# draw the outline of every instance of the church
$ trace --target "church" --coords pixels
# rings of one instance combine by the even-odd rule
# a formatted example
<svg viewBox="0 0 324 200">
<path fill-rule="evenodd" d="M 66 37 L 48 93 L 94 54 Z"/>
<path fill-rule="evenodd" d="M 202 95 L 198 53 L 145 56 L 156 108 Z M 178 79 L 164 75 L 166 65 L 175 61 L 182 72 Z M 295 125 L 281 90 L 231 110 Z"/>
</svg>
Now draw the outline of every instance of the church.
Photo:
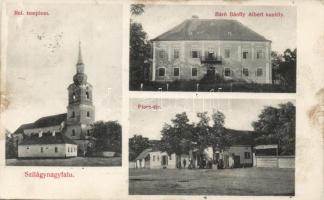
<svg viewBox="0 0 324 200">
<path fill-rule="evenodd" d="M 91 126 L 95 120 L 95 108 L 93 104 L 93 97 L 92 92 L 93 88 L 91 84 L 87 82 L 87 76 L 84 72 L 85 67 L 83 62 L 80 42 L 79 44 L 79 49 L 78 58 L 76 66 L 76 72 L 73 78 L 73 82 L 68 87 L 68 99 L 67 112 L 61 114 L 43 117 L 35 121 L 36 122 L 21 125 L 13 134 L 15 140 L 15 144 L 18 149 L 18 157 L 66 157 L 85 156 L 89 150 L 93 148 L 96 140 L 93 136 Z"/>
</svg>

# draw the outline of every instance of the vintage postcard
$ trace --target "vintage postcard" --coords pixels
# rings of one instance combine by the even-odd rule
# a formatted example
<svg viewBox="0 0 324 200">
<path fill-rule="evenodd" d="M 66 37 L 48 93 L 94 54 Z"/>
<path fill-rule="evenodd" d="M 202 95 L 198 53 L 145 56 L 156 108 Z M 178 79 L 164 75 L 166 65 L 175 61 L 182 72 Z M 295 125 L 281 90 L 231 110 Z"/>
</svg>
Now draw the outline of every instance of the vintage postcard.
<svg viewBox="0 0 324 200">
<path fill-rule="evenodd" d="M 203 1 L 189 0 L 185 1 L 79 0 L 20 0 L 14 1 L 2 0 L 1 4 L 0 111 L 0 199 L 154 199 L 158 200 L 201 199 L 232 200 L 250 199 L 257 200 L 272 199 L 321 200 L 324 196 L 324 2 L 319 0 L 307 1 L 297 0 Z"/>
</svg>

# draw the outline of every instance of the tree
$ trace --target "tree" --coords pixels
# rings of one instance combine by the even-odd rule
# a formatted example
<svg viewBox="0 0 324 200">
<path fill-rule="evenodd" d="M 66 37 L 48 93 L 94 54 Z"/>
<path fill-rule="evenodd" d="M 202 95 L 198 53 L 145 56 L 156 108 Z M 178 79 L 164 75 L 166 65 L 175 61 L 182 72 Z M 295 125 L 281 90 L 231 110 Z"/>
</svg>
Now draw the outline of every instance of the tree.
<svg viewBox="0 0 324 200">
<path fill-rule="evenodd" d="M 96 139 L 95 151 L 112 151 L 116 152 L 121 153 L 121 139 L 122 129 L 120 124 L 116 121 L 109 121 L 107 122 L 99 121 L 94 124 L 93 125 L 92 132 L 93 130 L 93 135 Z"/>
<path fill-rule="evenodd" d="M 143 12 L 144 14 L 144 9 L 145 5 L 143 4 L 132 4 L 130 9 L 131 13 L 131 15 L 133 15 L 137 16 L 142 14 Z"/>
<path fill-rule="evenodd" d="M 295 50 L 287 49 L 282 53 L 284 54 L 279 54 L 276 52 L 272 52 L 271 55 L 272 61 L 273 77 L 274 81 L 278 81 L 282 84 L 294 88 L 296 87 L 296 72 L 297 52 L 297 48 L 293 49 Z"/>
<path fill-rule="evenodd" d="M 222 112 L 218 111 L 217 111 L 212 114 L 213 124 L 211 131 L 210 140 L 214 150 L 217 147 L 221 149 L 226 149 L 224 148 L 230 145 L 230 143 L 231 143 L 229 138 L 226 133 L 224 125 L 225 121 L 225 116 Z"/>
<path fill-rule="evenodd" d="M 171 125 L 169 124 L 165 124 L 161 132 L 162 133 L 161 146 L 163 149 L 160 150 L 165 151 L 169 154 L 175 153 L 180 161 L 181 159 L 181 154 L 188 153 L 188 152 L 192 147 L 191 139 L 192 135 L 192 128 L 193 128 L 191 124 L 189 124 L 189 120 L 186 113 L 184 111 L 183 113 L 177 114 L 176 114 L 175 118 L 171 120 Z M 181 161 L 179 165 L 177 166 L 181 167 Z"/>
<path fill-rule="evenodd" d="M 17 157 L 17 150 L 14 144 L 14 140 L 12 136 L 10 136 L 10 132 L 7 130 L 5 130 L 6 134 L 5 135 L 5 153 L 6 159 L 10 158 L 14 158 Z"/>
<path fill-rule="evenodd" d="M 289 103 L 279 105 L 279 108 L 271 107 L 267 107 L 260 113 L 258 121 L 253 122 L 252 125 L 255 131 L 254 136 L 254 140 L 255 144 L 279 144 L 280 154 L 283 155 L 295 155 L 295 106 L 291 102 L 287 102 Z"/>
<path fill-rule="evenodd" d="M 203 112 L 201 113 L 197 113 L 197 117 L 199 118 L 199 122 L 196 124 L 195 125 L 195 131 L 196 135 L 195 135 L 197 146 L 200 152 L 203 152 L 211 143 L 210 139 L 211 133 L 211 128 L 209 125 L 210 118 L 208 117 L 207 112 Z"/>
<path fill-rule="evenodd" d="M 150 143 L 148 138 L 144 137 L 141 135 L 134 135 L 133 137 L 129 139 L 129 161 L 133 161 L 142 151 L 150 147 Z"/>
<path fill-rule="evenodd" d="M 130 83 L 144 82 L 143 81 L 149 78 L 149 69 L 151 61 L 151 51 L 152 47 L 151 43 L 147 38 L 147 33 L 144 31 L 141 23 L 135 22 L 131 18 L 130 25 L 130 56 L 129 60 L 130 70 Z M 140 4 L 136 4 L 131 6 L 131 12 L 132 16 L 136 16 L 141 15 L 144 11 L 144 5 Z"/>
</svg>

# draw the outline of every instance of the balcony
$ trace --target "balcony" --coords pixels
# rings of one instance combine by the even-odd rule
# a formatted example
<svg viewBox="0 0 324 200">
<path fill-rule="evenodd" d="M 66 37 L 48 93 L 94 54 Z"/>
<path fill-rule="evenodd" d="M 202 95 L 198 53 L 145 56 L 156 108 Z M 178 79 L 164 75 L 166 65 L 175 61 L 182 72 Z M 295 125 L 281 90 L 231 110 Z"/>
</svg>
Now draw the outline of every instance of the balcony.
<svg viewBox="0 0 324 200">
<path fill-rule="evenodd" d="M 210 55 L 201 56 L 200 61 L 201 59 L 201 63 L 214 64 L 222 64 L 222 58 L 221 56 L 217 56 L 213 54 L 208 54 Z"/>
</svg>

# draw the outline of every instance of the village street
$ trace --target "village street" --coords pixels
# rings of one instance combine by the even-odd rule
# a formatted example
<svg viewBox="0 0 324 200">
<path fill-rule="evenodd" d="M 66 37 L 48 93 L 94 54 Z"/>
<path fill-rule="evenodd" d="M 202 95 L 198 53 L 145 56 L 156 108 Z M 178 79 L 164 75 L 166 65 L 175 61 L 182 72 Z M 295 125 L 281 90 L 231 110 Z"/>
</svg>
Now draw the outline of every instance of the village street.
<svg viewBox="0 0 324 200">
<path fill-rule="evenodd" d="M 214 170 L 212 169 L 197 169 L 193 170 L 185 169 L 130 169 L 129 188 L 129 194 L 138 195 L 193 195 L 249 195 L 294 195 L 294 169 L 262 168 L 239 168 L 237 169 Z"/>
<path fill-rule="evenodd" d="M 6 159 L 6 165 L 15 166 L 83 166 L 81 167 L 90 166 L 121 166 L 121 157 L 113 157 L 109 158 L 103 157 L 75 157 L 71 158 L 67 158 L 67 159 L 62 158 L 52 159 L 54 158 L 42 159 Z"/>
</svg>

